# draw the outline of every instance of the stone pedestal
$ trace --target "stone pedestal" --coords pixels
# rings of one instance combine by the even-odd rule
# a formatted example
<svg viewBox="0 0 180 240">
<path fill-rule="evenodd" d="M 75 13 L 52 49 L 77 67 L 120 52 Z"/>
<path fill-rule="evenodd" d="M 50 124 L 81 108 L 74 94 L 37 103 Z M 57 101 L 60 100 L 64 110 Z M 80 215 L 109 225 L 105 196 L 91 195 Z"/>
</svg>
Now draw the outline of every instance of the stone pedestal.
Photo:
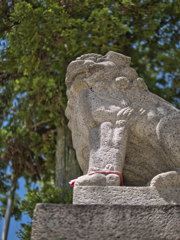
<svg viewBox="0 0 180 240">
<path fill-rule="evenodd" d="M 130 240 L 160 239 L 173 240 L 180 240 L 180 188 L 176 187 L 157 188 L 147 187 L 74 187 L 74 204 L 70 205 L 52 204 L 37 204 L 34 213 L 31 240 L 81 240 L 85 239 L 92 240 L 113 240 L 117 239 Z"/>
<path fill-rule="evenodd" d="M 93 240 L 113 240 L 117 239 L 130 240 L 165 240 L 180 240 L 180 205 L 151 205 L 147 206 L 115 205 L 68 205 L 46 204 L 37 204 L 34 213 L 31 240 L 86 240 L 84 239 Z"/>
</svg>

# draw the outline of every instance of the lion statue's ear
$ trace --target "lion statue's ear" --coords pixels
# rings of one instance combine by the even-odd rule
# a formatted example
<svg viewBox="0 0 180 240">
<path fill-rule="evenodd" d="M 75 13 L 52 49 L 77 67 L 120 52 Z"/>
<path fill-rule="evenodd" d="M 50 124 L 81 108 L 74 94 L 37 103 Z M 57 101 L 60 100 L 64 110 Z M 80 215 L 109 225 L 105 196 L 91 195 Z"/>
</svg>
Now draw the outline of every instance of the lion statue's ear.
<svg viewBox="0 0 180 240">
<path fill-rule="evenodd" d="M 128 67 L 130 66 L 131 58 L 132 57 L 128 57 L 122 54 L 114 52 L 115 51 L 110 51 L 105 55 L 105 59 L 109 61 L 111 61 L 116 64 L 119 68 L 123 68 Z"/>
</svg>

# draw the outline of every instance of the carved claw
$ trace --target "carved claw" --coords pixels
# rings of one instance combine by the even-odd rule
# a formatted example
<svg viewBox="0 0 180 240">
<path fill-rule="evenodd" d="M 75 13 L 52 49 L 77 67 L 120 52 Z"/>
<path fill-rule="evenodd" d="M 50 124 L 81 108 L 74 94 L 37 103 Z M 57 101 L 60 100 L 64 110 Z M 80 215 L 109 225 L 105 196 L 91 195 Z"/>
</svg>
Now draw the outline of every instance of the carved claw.
<svg viewBox="0 0 180 240">
<path fill-rule="evenodd" d="M 104 171 L 114 171 L 114 166 L 111 164 L 107 164 L 103 170 Z"/>
<path fill-rule="evenodd" d="M 146 113 L 146 110 L 142 108 L 138 107 L 140 106 L 135 106 L 134 108 L 130 107 L 127 107 L 118 112 L 117 117 L 116 125 L 119 127 L 126 126 L 126 127 L 128 126 L 129 127 L 135 123 L 138 119 Z"/>
</svg>

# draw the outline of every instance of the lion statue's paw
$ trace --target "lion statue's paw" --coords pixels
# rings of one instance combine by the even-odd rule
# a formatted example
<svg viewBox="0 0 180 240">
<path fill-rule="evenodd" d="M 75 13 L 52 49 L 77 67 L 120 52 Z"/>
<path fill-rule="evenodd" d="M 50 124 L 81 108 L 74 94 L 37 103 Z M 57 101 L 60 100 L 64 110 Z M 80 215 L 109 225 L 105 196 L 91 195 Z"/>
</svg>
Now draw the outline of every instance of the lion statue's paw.
<svg viewBox="0 0 180 240">
<path fill-rule="evenodd" d="M 78 178 L 77 179 L 75 183 L 75 186 L 106 186 L 106 176 L 104 174 L 96 173 L 97 174 L 90 175 L 86 174 L 88 175 L 84 175 Z"/>
<path fill-rule="evenodd" d="M 147 186 L 153 187 L 166 186 L 180 186 L 180 169 L 176 169 L 173 171 L 171 171 L 159 174 L 155 176 L 152 180 L 147 183 Z"/>
</svg>

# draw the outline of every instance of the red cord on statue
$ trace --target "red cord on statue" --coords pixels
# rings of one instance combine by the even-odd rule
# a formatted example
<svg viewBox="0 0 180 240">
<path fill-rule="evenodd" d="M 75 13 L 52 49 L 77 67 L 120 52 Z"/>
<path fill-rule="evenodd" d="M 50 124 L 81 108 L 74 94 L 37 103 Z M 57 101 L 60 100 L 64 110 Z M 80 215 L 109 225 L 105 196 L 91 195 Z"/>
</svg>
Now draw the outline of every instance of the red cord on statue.
<svg viewBox="0 0 180 240">
<path fill-rule="evenodd" d="M 87 175 L 92 175 L 97 173 L 106 174 L 116 174 L 120 176 L 120 186 L 123 186 L 123 178 L 121 173 L 117 171 L 94 171 L 96 172 L 92 172 Z M 70 181 L 69 184 L 73 187 L 75 183 L 76 179 L 74 179 Z"/>
</svg>

